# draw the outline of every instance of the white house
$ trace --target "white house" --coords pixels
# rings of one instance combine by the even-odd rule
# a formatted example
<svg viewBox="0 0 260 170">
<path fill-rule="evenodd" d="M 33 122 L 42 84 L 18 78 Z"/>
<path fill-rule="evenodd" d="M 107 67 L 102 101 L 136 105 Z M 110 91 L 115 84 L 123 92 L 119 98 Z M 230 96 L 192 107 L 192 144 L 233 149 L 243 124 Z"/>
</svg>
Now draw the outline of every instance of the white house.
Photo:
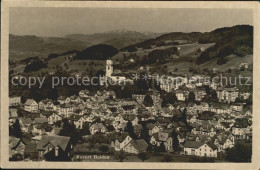
<svg viewBox="0 0 260 170">
<path fill-rule="evenodd" d="M 29 99 L 25 102 L 24 106 L 24 110 L 30 112 L 37 112 L 38 110 L 38 104 L 35 100 L 31 99 Z"/>
<path fill-rule="evenodd" d="M 213 144 L 208 144 L 203 142 L 193 141 L 186 141 L 183 146 L 184 148 L 184 154 L 187 155 L 192 155 L 202 157 L 217 157 L 217 147 Z"/>
</svg>

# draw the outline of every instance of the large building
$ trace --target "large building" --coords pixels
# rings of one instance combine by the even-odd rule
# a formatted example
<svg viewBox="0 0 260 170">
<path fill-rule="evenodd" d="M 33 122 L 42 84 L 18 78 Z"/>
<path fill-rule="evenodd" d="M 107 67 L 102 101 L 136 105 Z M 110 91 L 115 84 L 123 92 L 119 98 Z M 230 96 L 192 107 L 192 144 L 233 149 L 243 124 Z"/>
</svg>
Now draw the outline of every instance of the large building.
<svg viewBox="0 0 260 170">
<path fill-rule="evenodd" d="M 217 147 L 213 144 L 208 144 L 203 142 L 193 141 L 186 141 L 184 144 L 184 154 L 187 155 L 203 157 L 217 157 Z"/>
</svg>

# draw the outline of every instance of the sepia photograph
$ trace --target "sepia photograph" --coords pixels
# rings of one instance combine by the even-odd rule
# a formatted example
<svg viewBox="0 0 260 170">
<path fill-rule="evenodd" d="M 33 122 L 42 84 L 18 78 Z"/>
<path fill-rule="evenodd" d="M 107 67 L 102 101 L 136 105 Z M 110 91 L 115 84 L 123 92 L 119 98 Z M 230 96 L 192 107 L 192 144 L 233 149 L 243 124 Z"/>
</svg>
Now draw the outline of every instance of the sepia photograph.
<svg viewBox="0 0 260 170">
<path fill-rule="evenodd" d="M 6 11 L 8 18 L 7 30 L 4 35 L 7 56 L 1 55 L 6 61 L 7 65 L 1 65 L 1 92 L 6 94 L 7 98 L 1 97 L 1 106 L 7 108 L 6 112 L 1 111 L 7 118 L 0 121 L 7 121 L 6 126 L 2 124 L 1 128 L 7 135 L 4 140 L 1 135 L 1 148 L 6 147 L 7 162 L 15 163 L 54 162 L 72 162 L 125 163 L 137 163 L 145 165 L 151 163 L 171 164 L 182 163 L 206 163 L 210 165 L 230 163 L 253 163 L 253 156 L 257 143 L 253 143 L 253 139 L 259 141 L 259 135 L 254 138 L 255 116 L 253 109 L 253 93 L 257 90 L 253 80 L 253 73 L 257 67 L 254 53 L 256 24 L 254 8 L 229 8 L 177 7 L 172 7 L 170 1 L 168 7 L 164 5 L 151 7 L 115 5 L 103 2 L 104 6 L 87 5 L 87 1 L 84 6 L 78 5 L 55 6 L 48 5 L 14 6 L 10 5 Z M 3 66 L 5 68 L 6 79 L 3 79 Z"/>
</svg>

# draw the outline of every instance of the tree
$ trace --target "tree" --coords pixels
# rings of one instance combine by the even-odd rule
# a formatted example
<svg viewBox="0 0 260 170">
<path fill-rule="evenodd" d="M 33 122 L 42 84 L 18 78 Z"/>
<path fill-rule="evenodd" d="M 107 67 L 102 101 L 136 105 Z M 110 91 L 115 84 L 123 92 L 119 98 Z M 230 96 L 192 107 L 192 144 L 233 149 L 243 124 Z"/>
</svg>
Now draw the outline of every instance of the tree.
<svg viewBox="0 0 260 170">
<path fill-rule="evenodd" d="M 177 137 L 178 133 L 177 135 L 176 130 L 173 130 L 171 134 L 171 135 L 173 139 L 172 146 L 175 151 L 179 146 L 179 141 Z"/>
<path fill-rule="evenodd" d="M 126 157 L 126 153 L 122 150 L 121 150 L 115 154 L 115 158 L 119 160 L 121 162 L 123 162 Z"/>
<path fill-rule="evenodd" d="M 100 151 L 105 153 L 109 151 L 109 147 L 108 146 L 103 144 L 102 146 L 101 144 Z"/>
<path fill-rule="evenodd" d="M 138 158 L 142 160 L 143 162 L 148 159 L 149 159 L 149 157 L 148 153 L 144 152 L 142 152 L 138 154 Z"/>
<path fill-rule="evenodd" d="M 161 107 L 164 108 L 166 107 L 167 103 L 165 99 L 166 98 L 163 98 L 161 103 Z"/>
<path fill-rule="evenodd" d="M 163 142 L 161 142 L 159 147 L 158 150 L 160 152 L 166 152 L 165 146 Z"/>
<path fill-rule="evenodd" d="M 189 101 L 194 102 L 195 100 L 195 96 L 194 92 L 191 91 L 189 94 L 188 99 Z"/>
<path fill-rule="evenodd" d="M 140 138 L 143 139 L 148 143 L 150 143 L 150 138 L 149 131 L 145 123 L 144 125 L 143 123 L 142 128 Z"/>
<path fill-rule="evenodd" d="M 14 123 L 12 128 L 10 129 L 12 130 L 11 133 L 14 137 L 19 138 L 21 138 L 22 134 L 19 121 L 20 120 L 16 119 L 15 123 Z"/>
<path fill-rule="evenodd" d="M 239 142 L 237 142 L 233 148 L 229 149 L 226 150 L 226 160 L 233 162 L 249 162 L 251 161 L 252 153 L 252 145 L 250 145 L 248 146 L 247 144 Z"/>
<path fill-rule="evenodd" d="M 187 124 L 187 109 L 185 107 L 182 112 L 182 118 L 183 122 Z"/>
<path fill-rule="evenodd" d="M 77 129 L 76 129 L 74 124 L 69 123 L 67 119 L 64 119 L 63 122 L 63 128 L 61 130 L 59 135 L 62 136 L 66 136 L 71 137 L 71 140 L 73 144 L 77 143 L 80 139 L 81 141 L 81 137 L 82 137 Z"/>
<path fill-rule="evenodd" d="M 81 130 L 81 134 L 84 135 L 90 135 L 89 125 L 86 121 L 83 125 L 82 129 Z"/>
<path fill-rule="evenodd" d="M 144 99 L 144 100 L 143 104 L 147 107 L 149 107 L 153 106 L 153 100 L 150 95 L 146 95 Z"/>
<path fill-rule="evenodd" d="M 128 121 L 126 126 L 125 131 L 129 133 L 129 136 L 133 139 L 137 139 L 137 135 L 135 134 L 133 126 L 131 121 Z"/>
<path fill-rule="evenodd" d="M 163 97 L 163 101 L 164 99 L 167 105 L 169 103 L 170 104 L 174 104 L 177 100 L 177 99 L 176 95 L 172 92 L 168 93 Z"/>
</svg>

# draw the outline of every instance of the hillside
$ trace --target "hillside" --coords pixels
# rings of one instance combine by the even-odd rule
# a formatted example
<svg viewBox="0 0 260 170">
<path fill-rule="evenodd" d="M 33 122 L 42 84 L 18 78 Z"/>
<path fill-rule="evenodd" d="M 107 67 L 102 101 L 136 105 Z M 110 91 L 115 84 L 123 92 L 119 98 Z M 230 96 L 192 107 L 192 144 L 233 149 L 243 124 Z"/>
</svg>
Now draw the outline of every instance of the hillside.
<svg viewBox="0 0 260 170">
<path fill-rule="evenodd" d="M 200 37 L 202 34 L 203 33 L 194 32 L 190 33 L 174 32 L 172 33 L 170 33 L 164 34 L 155 38 L 154 38 L 140 42 L 141 43 L 134 44 L 123 48 L 119 51 L 127 51 L 131 52 L 136 51 L 141 48 L 142 49 L 148 49 L 160 46 L 175 45 L 191 43 L 193 43 L 197 42 Z"/>
<path fill-rule="evenodd" d="M 101 44 L 97 45 L 95 45 L 88 48 L 82 51 L 78 52 L 74 58 L 76 60 L 104 60 L 108 59 L 112 57 L 118 53 L 118 50 L 115 48 L 109 45 Z"/>
<path fill-rule="evenodd" d="M 197 64 L 201 64 L 211 60 L 215 58 L 217 58 L 217 63 L 220 65 L 224 64 L 228 61 L 226 57 L 233 54 L 242 57 L 253 53 L 253 27 L 248 25 L 237 25 L 237 26 L 226 28 L 220 28 L 208 33 L 203 34 L 199 40 L 197 41 L 201 43 L 206 43 L 215 42 L 216 44 L 210 48 L 209 48 L 200 55 L 197 60 Z"/>
<path fill-rule="evenodd" d="M 19 36 L 10 34 L 9 37 L 9 50 L 10 59 L 14 61 L 25 59 L 25 58 L 39 56 L 40 58 L 45 57 L 52 53 L 59 53 L 57 54 L 63 53 L 70 50 L 82 50 L 91 45 L 90 43 L 85 42 L 77 40 L 73 40 L 68 38 L 58 37 L 39 37 L 31 35 Z"/>
</svg>

